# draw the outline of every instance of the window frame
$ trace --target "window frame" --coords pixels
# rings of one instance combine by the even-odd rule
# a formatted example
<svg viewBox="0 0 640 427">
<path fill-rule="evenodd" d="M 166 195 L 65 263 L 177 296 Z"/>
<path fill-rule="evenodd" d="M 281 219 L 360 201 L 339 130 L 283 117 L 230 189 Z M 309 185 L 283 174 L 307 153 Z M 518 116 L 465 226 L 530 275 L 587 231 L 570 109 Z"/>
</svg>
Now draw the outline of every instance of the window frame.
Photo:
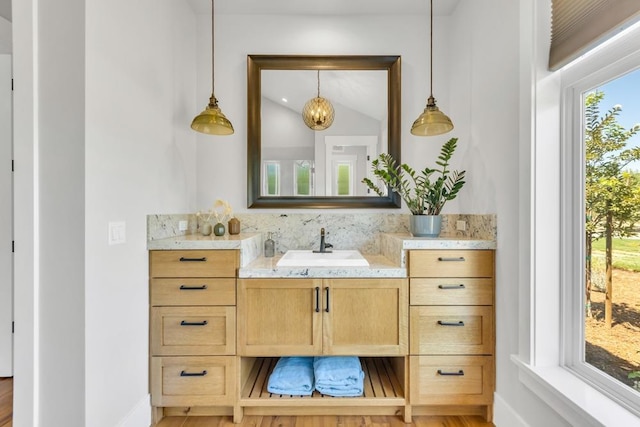
<svg viewBox="0 0 640 427">
<path fill-rule="evenodd" d="M 276 160 L 264 160 L 263 163 L 263 186 L 262 190 L 263 192 L 262 196 L 279 196 L 281 192 L 281 162 Z M 269 192 L 269 181 L 268 183 L 269 166 L 276 166 L 276 173 L 275 177 L 276 193 L 271 195 Z"/>
<path fill-rule="evenodd" d="M 531 87 L 524 83 L 521 88 L 521 128 L 520 185 L 523 195 L 520 199 L 521 220 L 520 231 L 520 313 L 518 354 L 511 354 L 511 360 L 518 368 L 521 383 L 571 425 L 589 426 L 618 425 L 638 425 L 640 416 L 595 386 L 568 366 L 572 361 L 567 354 L 567 345 L 570 338 L 571 305 L 570 290 L 563 284 L 572 279 L 567 270 L 581 271 L 566 263 L 576 260 L 576 251 L 572 253 L 571 238 L 578 233 L 567 226 L 570 209 L 576 201 L 568 198 L 563 186 L 571 183 L 576 173 L 567 162 L 571 146 L 565 143 L 580 126 L 572 128 L 565 125 L 572 112 L 570 103 L 564 102 L 568 89 L 583 79 L 615 64 L 619 66 L 630 60 L 640 63 L 640 25 L 635 25 L 600 46 L 570 65 L 556 72 L 549 72 L 544 52 L 548 45 L 548 34 L 544 30 L 550 19 L 547 2 L 525 2 L 527 16 L 535 16 L 532 21 L 525 20 L 521 35 L 521 75 L 523 82 L 531 82 Z M 496 406 L 496 424 L 523 425 L 516 416 Z M 584 289 L 580 286 L 580 296 Z"/>
<path fill-rule="evenodd" d="M 586 94 L 591 91 L 627 74 L 640 69 L 640 50 L 632 54 L 611 62 L 604 59 L 610 55 L 596 56 L 585 65 L 579 64 L 562 76 L 562 94 L 563 116 L 561 120 L 562 133 L 561 142 L 561 162 L 563 172 L 561 176 L 561 227 L 562 231 L 561 248 L 561 276 L 562 324 L 561 334 L 562 346 L 562 364 L 573 373 L 606 395 L 637 415 L 640 415 L 640 395 L 632 389 L 622 384 L 597 368 L 585 362 L 585 246 L 585 151 L 584 142 L 585 134 L 584 105 Z M 615 46 L 609 46 L 612 54 L 619 49 Z"/>
</svg>

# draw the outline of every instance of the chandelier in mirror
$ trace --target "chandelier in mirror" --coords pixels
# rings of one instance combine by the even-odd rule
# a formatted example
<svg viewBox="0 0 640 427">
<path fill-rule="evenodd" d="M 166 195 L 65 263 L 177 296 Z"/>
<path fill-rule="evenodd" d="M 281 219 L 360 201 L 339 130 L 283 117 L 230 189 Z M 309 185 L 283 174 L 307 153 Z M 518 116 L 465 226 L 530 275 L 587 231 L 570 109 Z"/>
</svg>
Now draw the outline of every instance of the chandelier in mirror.
<svg viewBox="0 0 640 427">
<path fill-rule="evenodd" d="M 334 109 L 330 101 L 320 96 L 320 83 L 319 70 L 317 71 L 317 96 L 309 100 L 303 107 L 302 116 L 305 124 L 313 130 L 321 131 L 327 129 L 332 125 L 334 118 Z"/>
</svg>

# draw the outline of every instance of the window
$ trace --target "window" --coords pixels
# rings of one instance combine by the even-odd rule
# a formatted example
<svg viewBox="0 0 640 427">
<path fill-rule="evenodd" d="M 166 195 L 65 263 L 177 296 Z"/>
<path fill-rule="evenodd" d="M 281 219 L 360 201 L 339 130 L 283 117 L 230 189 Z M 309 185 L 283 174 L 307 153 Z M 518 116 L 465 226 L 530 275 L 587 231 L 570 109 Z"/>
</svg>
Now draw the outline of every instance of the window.
<svg viewBox="0 0 640 427">
<path fill-rule="evenodd" d="M 640 50 L 633 55 L 592 68 L 579 65 L 563 74 L 564 134 L 562 145 L 563 181 L 561 185 L 563 239 L 561 245 L 562 292 L 564 365 L 585 381 L 635 413 L 640 414 L 640 298 L 640 235 L 638 227 L 640 223 L 640 126 L 635 126 L 640 120 Z"/>
<path fill-rule="evenodd" d="M 313 162 L 308 160 L 299 160 L 294 162 L 294 195 L 299 196 L 314 196 L 314 184 L 313 186 L 314 171 Z"/>
<path fill-rule="evenodd" d="M 332 187 L 332 194 L 338 196 L 350 196 L 354 194 L 355 164 L 357 160 L 357 156 L 345 155 L 341 155 L 339 156 L 333 156 L 332 162 L 333 166 Z"/>
<path fill-rule="evenodd" d="M 280 161 L 263 161 L 263 195 L 268 196 L 280 196 Z"/>
</svg>

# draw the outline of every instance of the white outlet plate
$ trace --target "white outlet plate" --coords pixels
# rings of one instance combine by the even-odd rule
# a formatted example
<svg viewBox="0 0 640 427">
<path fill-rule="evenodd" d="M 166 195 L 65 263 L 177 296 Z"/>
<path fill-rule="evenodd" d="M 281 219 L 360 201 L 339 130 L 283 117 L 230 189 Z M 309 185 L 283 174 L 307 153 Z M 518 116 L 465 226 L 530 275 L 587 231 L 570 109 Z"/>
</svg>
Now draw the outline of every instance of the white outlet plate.
<svg viewBox="0 0 640 427">
<path fill-rule="evenodd" d="M 456 229 L 459 231 L 466 231 L 466 221 L 462 220 L 458 220 L 456 223 Z"/>
<path fill-rule="evenodd" d="M 117 222 L 109 222 L 108 229 L 108 241 L 109 245 L 122 244 L 126 242 L 126 223 L 123 221 L 119 221 Z"/>
<path fill-rule="evenodd" d="M 188 221 L 186 220 L 181 220 L 178 225 L 179 227 L 179 231 L 186 231 L 188 228 Z"/>
</svg>

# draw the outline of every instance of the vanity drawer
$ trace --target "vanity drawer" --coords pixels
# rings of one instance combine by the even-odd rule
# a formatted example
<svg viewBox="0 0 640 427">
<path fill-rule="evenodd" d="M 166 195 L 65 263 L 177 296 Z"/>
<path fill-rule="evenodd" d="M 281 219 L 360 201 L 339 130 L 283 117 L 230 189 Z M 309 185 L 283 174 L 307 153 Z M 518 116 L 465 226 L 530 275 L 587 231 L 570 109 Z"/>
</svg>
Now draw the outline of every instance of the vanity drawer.
<svg viewBox="0 0 640 427">
<path fill-rule="evenodd" d="M 236 356 L 210 356 L 206 357 L 151 357 L 151 402 L 153 406 L 212 406 L 233 405 L 235 401 Z"/>
<path fill-rule="evenodd" d="M 410 354 L 482 354 L 489 355 L 493 354 L 494 343 L 493 336 L 493 319 L 491 306 L 411 306 L 410 311 Z"/>
<path fill-rule="evenodd" d="M 231 355 L 235 354 L 236 340 L 235 332 L 236 326 L 235 307 L 152 307 L 151 312 L 151 350 L 153 355 Z"/>
<path fill-rule="evenodd" d="M 227 305 L 231 306 L 236 304 L 236 280 L 232 278 L 158 278 L 150 280 L 150 300 L 152 306 L 192 306 L 215 305 Z"/>
<path fill-rule="evenodd" d="M 412 278 L 410 281 L 410 305 L 493 305 L 493 279 L 453 278 Z"/>
<path fill-rule="evenodd" d="M 494 366 L 493 357 L 489 356 L 410 356 L 410 400 L 412 404 L 460 405 L 471 404 L 491 404 L 493 400 L 494 378 Z"/>
<path fill-rule="evenodd" d="M 412 277 L 493 277 L 494 271 L 494 252 L 491 250 L 411 250 L 409 253 L 409 275 Z"/>
<path fill-rule="evenodd" d="M 238 252 L 234 250 L 169 250 L 165 251 L 150 251 L 150 277 L 235 277 L 238 266 Z"/>
</svg>

